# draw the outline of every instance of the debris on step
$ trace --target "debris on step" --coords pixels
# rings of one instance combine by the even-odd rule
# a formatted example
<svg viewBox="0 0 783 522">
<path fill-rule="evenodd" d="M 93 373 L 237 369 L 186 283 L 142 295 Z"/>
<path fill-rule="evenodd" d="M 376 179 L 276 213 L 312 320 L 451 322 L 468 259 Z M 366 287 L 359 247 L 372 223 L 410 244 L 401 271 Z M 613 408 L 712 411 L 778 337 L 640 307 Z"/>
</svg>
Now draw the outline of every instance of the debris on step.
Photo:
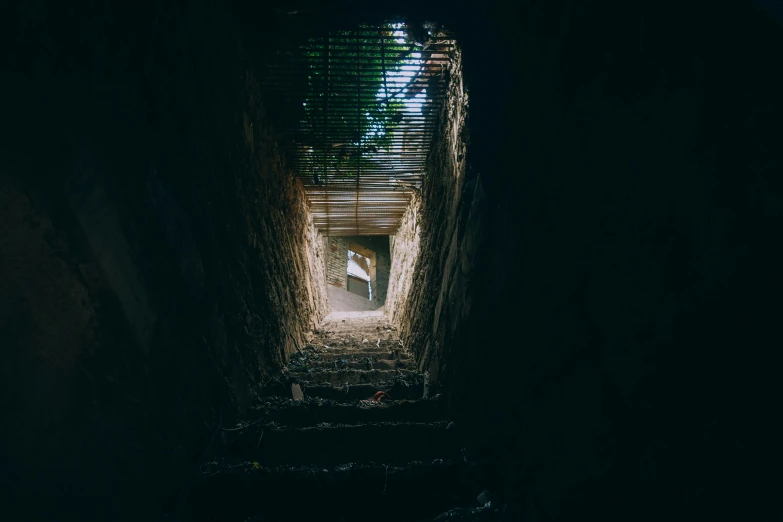
<svg viewBox="0 0 783 522">
<path fill-rule="evenodd" d="M 475 508 L 455 508 L 443 513 L 435 518 L 433 522 L 490 522 L 501 521 L 502 513 L 500 509 L 486 506 Z"/>
<path fill-rule="evenodd" d="M 378 391 L 377 393 L 373 395 L 372 399 L 377 402 L 381 402 L 382 398 L 386 397 L 390 400 L 392 400 L 391 398 L 386 392 L 382 391 Z"/>
<path fill-rule="evenodd" d="M 293 398 L 296 401 L 302 401 L 304 398 L 303 393 L 299 384 L 292 384 L 291 386 L 292 390 Z"/>
<path fill-rule="evenodd" d="M 380 404 L 383 398 L 385 397 L 392 401 L 390 396 L 386 392 L 378 391 L 369 399 L 362 400 L 361 403 L 367 405 L 371 405 Z"/>
</svg>

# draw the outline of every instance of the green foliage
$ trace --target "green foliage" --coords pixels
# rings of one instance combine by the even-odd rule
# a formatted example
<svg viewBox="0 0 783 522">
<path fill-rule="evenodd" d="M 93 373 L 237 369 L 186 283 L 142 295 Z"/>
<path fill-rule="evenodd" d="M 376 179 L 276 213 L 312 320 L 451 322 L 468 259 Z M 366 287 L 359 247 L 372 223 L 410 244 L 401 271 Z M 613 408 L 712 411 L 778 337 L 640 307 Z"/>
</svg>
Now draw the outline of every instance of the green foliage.
<svg viewBox="0 0 783 522">
<path fill-rule="evenodd" d="M 304 50 L 309 69 L 308 78 L 308 94 L 305 102 L 302 129 L 306 134 L 310 134 L 313 153 L 327 161 L 337 170 L 361 154 L 373 154 L 391 146 L 392 133 L 402 119 L 402 112 L 405 108 L 405 83 L 398 74 L 405 69 L 413 69 L 420 64 L 415 55 L 422 47 L 408 41 L 401 24 L 388 24 L 381 26 L 361 26 L 353 31 L 338 31 L 325 38 L 311 38 Z"/>
</svg>

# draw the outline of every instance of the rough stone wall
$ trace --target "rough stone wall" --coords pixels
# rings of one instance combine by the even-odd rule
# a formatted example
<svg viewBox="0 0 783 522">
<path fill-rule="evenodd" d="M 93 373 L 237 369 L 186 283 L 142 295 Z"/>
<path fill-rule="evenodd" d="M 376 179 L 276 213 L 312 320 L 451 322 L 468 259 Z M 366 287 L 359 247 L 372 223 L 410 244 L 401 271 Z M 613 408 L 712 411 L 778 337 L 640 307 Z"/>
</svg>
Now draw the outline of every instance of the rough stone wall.
<svg viewBox="0 0 783 522">
<path fill-rule="evenodd" d="M 303 197 L 303 210 L 309 218 L 306 229 L 306 245 L 305 250 L 309 275 L 306 279 L 310 301 L 310 327 L 317 327 L 329 310 L 327 287 L 326 265 L 328 254 L 326 238 L 322 235 L 314 225 Z"/>
<path fill-rule="evenodd" d="M 481 242 L 475 264 L 469 312 L 458 324 L 459 332 L 443 353 L 431 347 L 441 389 L 448 392 L 457 424 L 473 436 L 470 445 L 495 462 L 508 498 L 516 499 L 514 520 L 622 520 L 775 518 L 779 512 L 770 480 L 781 464 L 781 427 L 768 417 L 777 407 L 781 338 L 778 319 L 783 311 L 783 253 L 774 239 L 783 225 L 783 203 L 781 131 L 783 79 L 769 67 L 783 49 L 780 24 L 743 3 L 532 2 L 494 11 L 490 6 L 462 26 L 463 64 L 470 97 L 469 167 L 480 172 L 483 189 Z M 422 219 L 422 256 L 428 235 L 448 245 L 453 242 L 446 219 L 440 233 L 427 232 Z M 445 312 L 422 306 L 433 317 L 432 334 L 437 343 Z M 432 272 L 445 275 L 449 257 L 433 257 Z M 726 40 L 727 27 L 737 36 Z"/>
<path fill-rule="evenodd" d="M 4 54 L 0 76 L 12 104 L 4 113 L 0 139 L 0 343 L 3 347 L 1 405 L 5 420 L 0 438 L 1 502 L 10 513 L 23 513 L 30 519 L 137 520 L 150 511 L 174 511 L 201 461 L 220 454 L 222 441 L 218 430 L 245 416 L 261 378 L 281 365 L 303 331 L 308 330 L 325 313 L 326 293 L 322 275 L 323 243 L 309 221 L 302 191 L 288 172 L 266 119 L 261 96 L 238 23 L 225 9 L 210 3 L 143 2 L 124 7 L 105 3 L 91 5 L 26 4 L 1 32 L 17 52 Z"/>
<path fill-rule="evenodd" d="M 387 297 L 391 266 L 391 261 L 390 252 L 386 251 L 376 252 L 376 286 L 373 290 L 373 300 L 380 304 L 384 304 L 387 298 Z"/>
<path fill-rule="evenodd" d="M 385 308 L 385 313 L 388 320 L 399 329 L 402 325 L 402 313 L 410 291 L 417 258 L 419 254 L 420 236 L 420 229 L 417 216 L 420 211 L 420 197 L 416 195 L 412 198 L 410 205 L 406 211 L 396 234 L 389 237 L 391 258 L 392 259 L 386 303 Z"/>
<path fill-rule="evenodd" d="M 462 58 L 459 49 L 454 55 L 448 69 L 447 96 L 440 110 L 439 124 L 428 160 L 419 213 L 415 205 L 410 209 L 400 230 L 401 242 L 395 241 L 395 253 L 406 247 L 412 250 L 400 258 L 394 277 L 411 277 L 410 285 L 415 291 L 407 293 L 407 299 L 403 299 L 406 283 L 401 282 L 390 312 L 394 321 L 402 327 L 404 341 L 415 351 L 421 369 L 429 371 L 435 384 L 440 383 L 440 372 L 447 359 L 443 354 L 453 346 L 454 337 L 462 317 L 469 312 L 470 279 L 475 251 L 481 232 L 480 216 L 476 214 L 481 195 L 481 182 L 467 168 L 467 97 L 462 80 Z M 416 264 L 411 271 L 410 263 L 413 259 Z"/>
</svg>

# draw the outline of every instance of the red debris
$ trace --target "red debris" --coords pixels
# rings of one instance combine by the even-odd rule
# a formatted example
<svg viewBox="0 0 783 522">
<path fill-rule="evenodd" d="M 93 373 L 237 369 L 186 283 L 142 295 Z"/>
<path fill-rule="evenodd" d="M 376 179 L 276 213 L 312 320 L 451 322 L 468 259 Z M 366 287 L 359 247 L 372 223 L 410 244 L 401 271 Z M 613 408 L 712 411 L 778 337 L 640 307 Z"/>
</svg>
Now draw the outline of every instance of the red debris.
<svg viewBox="0 0 783 522">
<path fill-rule="evenodd" d="M 385 397 L 391 400 L 391 398 L 387 393 L 382 391 L 378 391 L 372 398 L 372 400 L 376 402 L 381 402 L 382 397 Z"/>
</svg>

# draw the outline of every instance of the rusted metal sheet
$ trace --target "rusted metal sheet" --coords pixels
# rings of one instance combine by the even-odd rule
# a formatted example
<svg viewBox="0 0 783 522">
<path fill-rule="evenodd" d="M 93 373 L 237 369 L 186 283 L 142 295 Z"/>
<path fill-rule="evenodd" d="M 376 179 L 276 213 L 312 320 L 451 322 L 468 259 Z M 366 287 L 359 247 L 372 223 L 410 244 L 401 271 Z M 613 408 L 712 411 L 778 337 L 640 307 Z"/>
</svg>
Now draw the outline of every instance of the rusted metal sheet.
<svg viewBox="0 0 783 522">
<path fill-rule="evenodd" d="M 273 56 L 262 83 L 267 91 L 275 94 L 287 113 L 296 113 L 286 122 L 282 143 L 290 164 L 304 185 L 315 225 L 326 235 L 385 235 L 395 233 L 414 192 L 420 189 L 431 142 L 438 125 L 439 106 L 443 102 L 447 67 L 455 42 L 452 35 L 437 27 L 410 28 L 405 23 L 390 22 L 342 28 L 292 42 Z M 407 35 L 416 33 L 421 41 L 415 41 Z"/>
</svg>

